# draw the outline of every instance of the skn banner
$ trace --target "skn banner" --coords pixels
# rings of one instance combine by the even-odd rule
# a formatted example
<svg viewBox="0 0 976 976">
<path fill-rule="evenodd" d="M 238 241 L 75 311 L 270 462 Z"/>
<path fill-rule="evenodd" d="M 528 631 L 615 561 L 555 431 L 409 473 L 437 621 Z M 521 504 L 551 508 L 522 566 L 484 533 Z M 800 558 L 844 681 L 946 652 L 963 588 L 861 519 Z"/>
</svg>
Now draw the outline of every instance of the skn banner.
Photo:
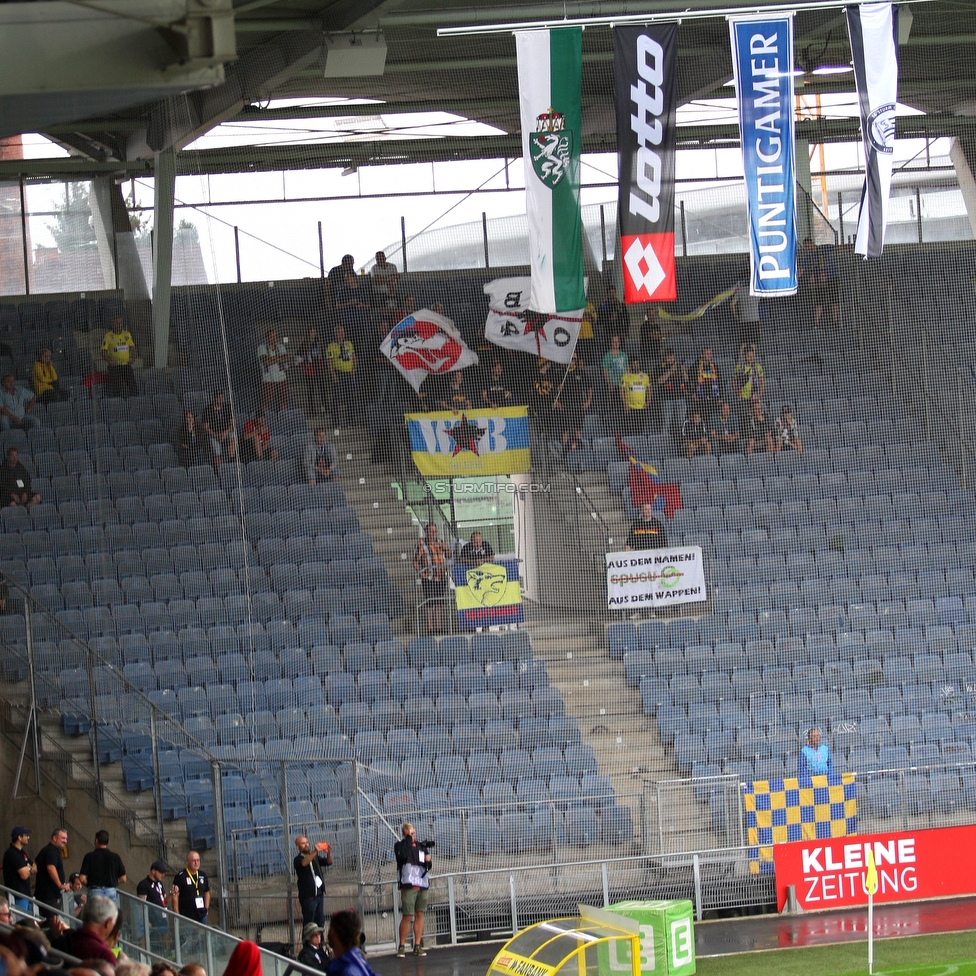
<svg viewBox="0 0 976 976">
<path fill-rule="evenodd" d="M 702 602 L 707 599 L 702 548 L 698 547 L 679 547 L 666 549 L 632 550 L 606 554 L 607 588 L 608 609 L 615 610 L 667 607 L 687 603 Z"/>
<path fill-rule="evenodd" d="M 750 242 L 750 293 L 755 296 L 790 296 L 797 292 L 797 239 L 795 197 L 795 152 L 793 98 L 793 25 L 791 16 L 773 18 L 732 18 L 730 28 L 745 183 Z"/>
<path fill-rule="evenodd" d="M 617 27 L 614 32 L 614 65 L 619 185 L 618 207 L 625 302 L 672 301 L 677 299 L 674 254 L 674 198 L 676 101 L 677 25 Z"/>
</svg>

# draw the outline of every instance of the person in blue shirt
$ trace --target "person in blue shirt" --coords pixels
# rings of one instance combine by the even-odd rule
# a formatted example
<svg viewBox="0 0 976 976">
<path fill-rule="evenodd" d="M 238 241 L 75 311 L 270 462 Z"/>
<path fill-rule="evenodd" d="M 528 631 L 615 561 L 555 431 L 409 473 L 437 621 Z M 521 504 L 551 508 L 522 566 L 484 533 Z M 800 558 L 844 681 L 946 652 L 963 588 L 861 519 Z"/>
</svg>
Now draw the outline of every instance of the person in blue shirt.
<svg viewBox="0 0 976 976">
<path fill-rule="evenodd" d="M 326 939 L 334 957 L 326 968 L 326 976 L 377 976 L 366 960 L 360 948 L 362 931 L 362 921 L 355 911 L 345 909 L 332 914 Z"/>
<path fill-rule="evenodd" d="M 803 746 L 800 752 L 798 767 L 798 773 L 800 777 L 832 774 L 834 770 L 832 757 L 828 746 L 821 743 L 821 734 L 819 728 L 811 728 L 808 732 L 807 744 Z"/>
</svg>

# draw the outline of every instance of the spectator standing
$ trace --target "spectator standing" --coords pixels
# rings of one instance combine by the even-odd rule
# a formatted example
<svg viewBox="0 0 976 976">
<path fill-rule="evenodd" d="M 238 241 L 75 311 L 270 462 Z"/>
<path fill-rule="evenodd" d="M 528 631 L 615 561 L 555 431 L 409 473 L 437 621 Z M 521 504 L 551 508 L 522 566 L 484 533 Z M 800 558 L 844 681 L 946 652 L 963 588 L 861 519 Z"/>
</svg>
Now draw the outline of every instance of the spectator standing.
<svg viewBox="0 0 976 976">
<path fill-rule="evenodd" d="M 107 365 L 107 384 L 106 395 L 112 397 L 134 397 L 140 395 L 131 361 L 135 355 L 135 346 L 131 333 L 127 330 L 121 317 L 115 317 L 111 327 L 104 337 L 101 347 L 101 356 Z"/>
<path fill-rule="evenodd" d="M 438 539 L 437 525 L 429 523 L 426 528 L 424 537 L 418 540 L 413 560 L 413 567 L 421 581 L 422 591 L 426 612 L 427 632 L 433 633 L 441 630 L 442 618 L 442 605 L 446 598 L 447 586 L 447 549 L 444 543 Z"/>
<path fill-rule="evenodd" d="M 821 742 L 821 733 L 819 728 L 814 727 L 808 730 L 807 742 L 800 750 L 798 766 L 798 775 L 802 776 L 828 775 L 834 772 L 832 756 L 829 747 Z"/>
<path fill-rule="evenodd" d="M 762 399 L 765 388 L 765 372 L 763 367 L 756 359 L 756 347 L 751 343 L 744 343 L 740 350 L 740 356 L 733 373 L 733 385 L 736 395 L 740 413 L 740 425 L 744 425 L 750 418 L 752 413 L 751 404 L 754 398 Z"/>
<path fill-rule="evenodd" d="M 325 356 L 326 345 L 319 339 L 316 328 L 311 327 L 304 342 L 300 347 L 296 362 L 300 362 L 301 370 L 307 381 L 310 400 L 316 408 L 331 410 L 331 390 Z"/>
<path fill-rule="evenodd" d="M 333 914 L 327 935 L 328 943 L 334 958 L 328 965 L 326 971 L 329 976 L 376 976 L 364 957 L 360 947 L 362 943 L 362 923 L 358 914 L 352 910 L 346 909 Z M 426 954 L 421 950 L 418 955 Z"/>
<path fill-rule="evenodd" d="M 108 831 L 100 830 L 95 834 L 95 849 L 84 856 L 80 870 L 81 882 L 88 887 L 90 904 L 93 896 L 105 897 L 118 904 L 117 884 L 126 882 L 126 870 L 120 856 L 108 848 L 110 838 Z"/>
<path fill-rule="evenodd" d="M 781 413 L 775 424 L 775 435 L 774 439 L 777 451 L 792 450 L 802 455 L 803 447 L 797 422 L 793 415 L 791 404 L 784 404 L 781 409 Z"/>
<path fill-rule="evenodd" d="M 483 537 L 481 531 L 473 531 L 469 541 L 460 549 L 459 560 L 462 564 L 476 566 L 494 560 L 494 552 L 492 546 Z"/>
<path fill-rule="evenodd" d="M 703 418 L 711 417 L 716 412 L 721 401 L 721 382 L 719 368 L 713 357 L 711 346 L 705 346 L 695 367 L 695 375 L 693 395 L 693 399 L 701 408 Z"/>
<path fill-rule="evenodd" d="M 619 333 L 611 335 L 609 348 L 601 360 L 601 366 L 604 382 L 604 391 L 607 415 L 611 416 L 619 414 L 621 408 L 620 385 L 621 378 L 627 370 L 629 362 L 627 354 L 622 351 Z"/>
<path fill-rule="evenodd" d="M 579 357 L 574 353 L 554 403 L 557 408 L 560 431 L 560 438 L 563 448 L 570 451 L 578 449 L 583 443 L 582 427 L 585 414 L 592 406 L 593 390 Z"/>
<path fill-rule="evenodd" d="M 504 376 L 504 368 L 500 359 L 493 360 L 485 381 L 485 385 L 481 392 L 482 406 L 494 408 L 500 408 L 512 405 L 515 401 L 513 394 Z"/>
<path fill-rule="evenodd" d="M 632 524 L 624 547 L 624 551 L 664 548 L 668 545 L 667 535 L 664 525 L 653 515 L 653 506 L 646 502 L 641 505 L 639 518 Z"/>
<path fill-rule="evenodd" d="M 415 829 L 412 823 L 403 823 L 401 838 L 394 847 L 397 869 L 398 886 L 401 894 L 401 918 L 399 929 L 397 956 L 403 958 L 406 953 L 406 939 L 413 928 L 413 953 L 417 956 L 426 956 L 423 942 L 424 918 L 429 896 L 429 881 L 428 876 L 431 865 L 430 853 L 417 843 Z"/>
<path fill-rule="evenodd" d="M 325 884 L 323 873 L 333 862 L 331 848 L 327 842 L 321 840 L 313 848 L 306 836 L 299 836 L 295 842 L 297 850 L 294 862 L 303 922 L 307 927 L 310 922 L 320 927 L 318 932 L 324 931 L 324 896 Z"/>
<path fill-rule="evenodd" d="M 170 904 L 171 910 L 190 920 L 206 925 L 208 916 L 211 896 L 208 877 L 200 870 L 201 859 L 198 851 L 192 850 L 187 853 L 185 868 L 175 876 L 170 892 Z"/>
<path fill-rule="evenodd" d="M 149 923 L 151 929 L 155 937 L 154 941 L 161 940 L 168 934 L 169 928 L 167 917 L 162 910 L 166 908 L 166 897 L 163 883 L 166 871 L 166 865 L 161 861 L 157 860 L 151 864 L 147 877 L 138 883 L 136 893 L 139 898 L 147 902 Z"/>
<path fill-rule="evenodd" d="M 326 441 L 326 429 L 320 427 L 315 429 L 312 439 L 306 448 L 304 462 L 306 478 L 309 484 L 325 483 L 334 480 L 337 476 L 337 457 L 333 446 Z"/>
<path fill-rule="evenodd" d="M 34 896 L 36 900 L 58 910 L 62 909 L 62 893 L 70 890 L 64 867 L 63 854 L 68 842 L 68 834 L 62 827 L 52 833 L 49 843 L 38 852 L 35 860 L 37 873 Z M 49 920 L 55 913 L 41 910 L 41 916 Z"/>
<path fill-rule="evenodd" d="M 58 374 L 51 360 L 52 355 L 50 348 L 42 348 L 38 354 L 32 370 L 32 384 L 35 395 L 40 403 L 47 403 L 67 400 L 70 396 L 69 392 L 61 387 Z"/>
<path fill-rule="evenodd" d="M 682 439 L 685 449 L 685 456 L 690 460 L 696 453 L 711 454 L 711 443 L 706 426 L 702 419 L 700 408 L 696 404 L 692 409 L 690 417 L 682 424 Z"/>
<path fill-rule="evenodd" d="M 36 402 L 36 398 L 33 392 L 25 387 L 17 385 L 14 376 L 6 373 L 0 380 L 0 430 L 19 429 L 27 430 L 39 426 L 40 421 L 31 412 Z"/>
<path fill-rule="evenodd" d="M 33 490 L 31 477 L 25 466 L 19 460 L 19 455 L 15 446 L 7 449 L 6 463 L 0 466 L 0 502 L 2 506 L 13 507 L 20 505 L 29 508 L 41 501 L 41 495 Z"/>
<path fill-rule="evenodd" d="M 751 415 L 746 429 L 744 454 L 748 456 L 755 451 L 775 453 L 776 449 L 774 438 L 767 418 L 764 413 L 761 400 L 757 398 L 752 401 Z"/>
<path fill-rule="evenodd" d="M 31 830 L 25 826 L 15 826 L 11 831 L 11 842 L 3 857 L 3 870 L 4 886 L 16 893 L 14 903 L 19 910 L 26 913 L 33 913 L 28 900 L 31 896 L 31 875 L 37 872 L 36 866 L 26 852 L 26 847 L 30 840 Z"/>
<path fill-rule="evenodd" d="M 649 415 L 649 401 L 651 394 L 651 377 L 641 368 L 637 357 L 631 357 L 627 371 L 621 376 L 619 393 L 622 405 L 623 417 L 629 434 L 644 434 L 648 427 L 647 419 Z"/>
<path fill-rule="evenodd" d="M 90 895 L 81 913 L 82 927 L 68 933 L 71 954 L 83 960 L 103 960 L 114 968 L 117 960 L 110 946 L 112 934 L 119 916 L 118 906 L 113 899 L 99 895 Z"/>
<path fill-rule="evenodd" d="M 614 284 L 608 283 L 604 300 L 599 307 L 596 318 L 596 341 L 601 341 L 607 336 L 619 336 L 627 331 L 628 326 L 625 305 L 620 301 Z"/>
<path fill-rule="evenodd" d="M 298 956 L 298 962 L 308 966 L 325 972 L 329 960 L 322 946 L 322 935 L 325 930 L 322 926 L 313 922 L 309 922 L 303 925 L 303 946 Z"/>
<path fill-rule="evenodd" d="M 717 414 L 711 420 L 709 435 L 712 446 L 712 453 L 718 455 L 736 453 L 738 449 L 739 437 L 739 426 L 737 414 L 733 413 L 728 402 L 724 401 L 720 404 Z"/>
<path fill-rule="evenodd" d="M 187 467 L 212 463 L 214 458 L 209 438 L 198 426 L 192 411 L 185 411 L 182 422 L 174 437 L 177 459 L 181 466 Z"/>
<path fill-rule="evenodd" d="M 395 265 L 387 261 L 385 253 L 378 250 L 375 255 L 375 262 L 370 274 L 372 282 L 373 291 L 381 302 L 386 305 L 391 305 L 395 297 L 399 278 L 399 272 Z"/>
<path fill-rule="evenodd" d="M 832 257 L 830 245 L 816 246 L 809 236 L 803 243 L 803 259 L 800 265 L 799 274 L 800 283 L 813 305 L 813 327 L 818 328 L 821 322 L 824 304 L 829 305 L 831 309 L 831 325 L 836 328 L 839 318 L 839 292 L 837 271 Z"/>
<path fill-rule="evenodd" d="M 257 354 L 261 368 L 262 389 L 261 398 L 261 410 L 267 410 L 272 404 L 281 409 L 287 408 L 289 401 L 289 395 L 286 370 L 289 359 L 286 342 L 279 339 L 276 330 L 272 328 L 267 331 L 264 342 L 257 347 Z"/>
<path fill-rule="evenodd" d="M 253 418 L 245 423 L 242 433 L 241 460 L 245 464 L 255 460 L 261 460 L 266 458 L 273 464 L 278 460 L 278 450 L 270 446 L 271 433 L 266 421 L 265 414 L 260 410 L 255 413 Z"/>
<path fill-rule="evenodd" d="M 209 438 L 215 466 L 219 467 L 223 454 L 231 461 L 236 457 L 238 448 L 234 417 L 225 403 L 225 394 L 218 390 L 213 396 L 212 402 L 201 414 L 200 423 Z"/>
<path fill-rule="evenodd" d="M 327 346 L 326 357 L 332 388 L 332 418 L 337 425 L 355 415 L 358 406 L 355 401 L 355 391 L 357 364 L 357 358 L 353 341 L 347 338 L 344 325 L 336 325 L 334 341 Z"/>
<path fill-rule="evenodd" d="M 751 294 L 750 283 L 749 279 L 743 279 L 736 283 L 736 290 L 731 301 L 733 316 L 740 326 L 739 333 L 740 341 L 747 342 L 755 342 L 759 338 L 763 316 L 762 299 Z"/>
<path fill-rule="evenodd" d="M 438 404 L 441 409 L 459 413 L 463 411 L 472 409 L 472 403 L 467 392 L 464 373 L 461 369 L 449 374 L 447 385 Z"/>
<path fill-rule="evenodd" d="M 687 370 L 677 360 L 675 352 L 672 348 L 666 348 L 661 362 L 656 370 L 654 379 L 661 402 L 662 412 L 662 433 L 668 438 L 669 442 L 674 440 L 680 432 L 685 417 L 688 388 L 688 377 Z"/>
</svg>

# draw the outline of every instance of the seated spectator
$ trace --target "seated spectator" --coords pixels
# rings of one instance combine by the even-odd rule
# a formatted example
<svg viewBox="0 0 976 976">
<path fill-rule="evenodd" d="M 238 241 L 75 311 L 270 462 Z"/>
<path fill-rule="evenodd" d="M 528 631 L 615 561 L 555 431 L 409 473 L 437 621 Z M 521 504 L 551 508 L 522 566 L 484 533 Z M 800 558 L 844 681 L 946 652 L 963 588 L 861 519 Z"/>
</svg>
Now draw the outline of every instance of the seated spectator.
<svg viewBox="0 0 976 976">
<path fill-rule="evenodd" d="M 463 565 L 480 565 L 487 562 L 491 562 L 494 557 L 493 547 L 483 539 L 481 531 L 473 531 L 469 541 L 460 549 L 459 560 Z"/>
<path fill-rule="evenodd" d="M 279 454 L 278 450 L 270 446 L 271 432 L 267 425 L 265 414 L 261 411 L 257 411 L 253 418 L 245 423 L 242 433 L 241 458 L 243 463 L 267 458 L 272 464 L 277 461 Z"/>
<path fill-rule="evenodd" d="M 668 544 L 667 535 L 665 527 L 653 514 L 653 507 L 651 503 L 645 502 L 640 506 L 640 517 L 632 524 L 624 547 L 625 551 L 636 549 L 640 550 L 660 548 L 666 548 Z"/>
<path fill-rule="evenodd" d="M 682 439 L 685 449 L 685 455 L 690 460 L 696 453 L 711 454 L 711 443 L 706 426 L 702 419 L 700 410 L 698 406 L 693 406 L 691 416 L 682 424 Z"/>
<path fill-rule="evenodd" d="M 67 934 L 72 954 L 83 960 L 97 959 L 107 961 L 113 968 L 117 961 L 110 947 L 111 934 L 119 915 L 119 910 L 113 900 L 105 896 L 90 895 L 81 913 L 82 927 L 71 931 Z"/>
<path fill-rule="evenodd" d="M 721 400 L 721 385 L 719 369 L 713 358 L 711 347 L 705 346 L 695 368 L 695 376 L 693 398 L 702 408 L 703 417 L 708 417 L 716 413 Z"/>
<path fill-rule="evenodd" d="M 375 257 L 375 262 L 370 274 L 372 281 L 373 291 L 383 304 L 391 304 L 395 296 L 399 277 L 399 272 L 395 265 L 387 261 L 384 251 L 377 251 Z"/>
<path fill-rule="evenodd" d="M 677 360 L 675 352 L 672 348 L 665 348 L 663 358 L 655 373 L 655 383 L 661 403 L 662 419 L 662 432 L 668 439 L 670 444 L 679 434 L 685 418 L 689 380 L 687 370 Z"/>
<path fill-rule="evenodd" d="M 593 398 L 593 390 L 578 356 L 574 353 L 562 383 L 561 389 L 557 392 L 554 404 L 559 431 L 560 440 L 564 450 L 572 451 L 578 449 L 583 443 L 582 427 L 585 414 L 591 407 Z"/>
<path fill-rule="evenodd" d="M 67 400 L 71 394 L 66 390 L 62 389 L 57 372 L 51 361 L 51 349 L 43 348 L 39 352 L 32 371 L 32 384 L 34 392 L 39 402 L 45 403 Z"/>
<path fill-rule="evenodd" d="M 739 426 L 737 414 L 733 413 L 728 402 L 724 401 L 720 405 L 717 414 L 712 418 L 709 435 L 712 447 L 711 453 L 718 455 L 736 453 L 739 446 Z"/>
<path fill-rule="evenodd" d="M 335 339 L 327 347 L 326 358 L 332 389 L 332 417 L 337 426 L 341 420 L 347 420 L 355 415 L 358 406 L 356 402 L 356 375 L 358 362 L 353 342 L 346 337 L 345 327 L 338 325 L 335 330 Z"/>
<path fill-rule="evenodd" d="M 337 458 L 334 448 L 326 440 L 326 430 L 320 426 L 314 432 L 312 441 L 308 445 L 305 452 L 304 463 L 306 478 L 311 485 L 335 480 L 337 476 Z"/>
<path fill-rule="evenodd" d="M 120 397 L 139 396 L 139 391 L 131 362 L 135 355 L 135 346 L 131 334 L 125 327 L 122 317 L 116 317 L 109 331 L 105 334 L 101 347 L 101 356 L 108 368 L 106 395 L 112 397 Z"/>
<path fill-rule="evenodd" d="M 0 503 L 5 506 L 14 507 L 20 505 L 29 508 L 41 501 L 41 496 L 32 490 L 31 477 L 25 466 L 19 460 L 18 451 L 14 446 L 7 449 L 6 463 L 0 466 Z"/>
<path fill-rule="evenodd" d="M 465 379 L 463 371 L 459 370 L 449 374 L 446 387 L 438 401 L 439 408 L 443 410 L 449 410 L 455 413 L 472 409 L 472 403 L 467 393 Z"/>
<path fill-rule="evenodd" d="M 212 463 L 214 457 L 208 437 L 198 426 L 192 411 L 185 411 L 183 421 L 175 436 L 175 449 L 178 461 L 183 467 L 187 467 Z"/>
<path fill-rule="evenodd" d="M 231 461 L 236 457 L 238 446 L 234 419 L 230 409 L 226 407 L 224 393 L 219 391 L 214 394 L 212 403 L 203 412 L 200 419 L 201 425 L 210 439 L 210 445 L 215 466 L 219 466 L 224 455 Z"/>
<path fill-rule="evenodd" d="M 289 395 L 286 372 L 289 359 L 286 342 L 280 340 L 275 329 L 271 328 L 266 334 L 265 341 L 258 346 L 257 353 L 261 369 L 262 384 L 261 405 L 262 410 L 267 410 L 270 405 L 274 404 L 281 409 L 287 408 L 289 403 Z"/>
<path fill-rule="evenodd" d="M 620 392 L 620 381 L 628 366 L 628 356 L 621 348 L 621 342 L 619 334 L 611 335 L 609 348 L 602 358 L 601 365 L 604 382 L 604 394 L 605 412 L 609 417 L 620 413 L 622 402 Z"/>
<path fill-rule="evenodd" d="M 745 431 L 745 445 L 744 454 L 748 456 L 755 451 L 775 453 L 776 448 L 772 432 L 768 420 L 765 416 L 761 400 L 757 397 L 752 402 L 751 415 Z"/>
<path fill-rule="evenodd" d="M 0 430 L 19 429 L 26 430 L 38 426 L 40 422 L 31 412 L 36 402 L 35 394 L 24 387 L 17 385 L 13 374 L 5 374 L 0 382 Z"/>
<path fill-rule="evenodd" d="M 797 422 L 793 415 L 791 404 L 784 404 L 775 424 L 775 442 L 778 451 L 793 450 L 802 455 L 803 448 Z"/>
<path fill-rule="evenodd" d="M 630 357 L 628 369 L 620 378 L 620 396 L 625 427 L 629 433 L 642 434 L 648 429 L 650 390 L 651 381 L 649 375 L 642 370 L 637 357 Z"/>
<path fill-rule="evenodd" d="M 765 371 L 761 364 L 756 361 L 756 347 L 751 343 L 744 343 L 740 349 L 740 356 L 733 373 L 733 387 L 735 392 L 740 415 L 740 425 L 745 427 L 752 415 L 752 403 L 755 398 L 762 399 L 765 388 Z"/>
<path fill-rule="evenodd" d="M 487 407 L 498 408 L 509 406 L 516 402 L 504 376 L 504 368 L 501 360 L 495 359 L 492 363 L 486 378 L 484 387 L 481 392 L 482 405 Z"/>
</svg>

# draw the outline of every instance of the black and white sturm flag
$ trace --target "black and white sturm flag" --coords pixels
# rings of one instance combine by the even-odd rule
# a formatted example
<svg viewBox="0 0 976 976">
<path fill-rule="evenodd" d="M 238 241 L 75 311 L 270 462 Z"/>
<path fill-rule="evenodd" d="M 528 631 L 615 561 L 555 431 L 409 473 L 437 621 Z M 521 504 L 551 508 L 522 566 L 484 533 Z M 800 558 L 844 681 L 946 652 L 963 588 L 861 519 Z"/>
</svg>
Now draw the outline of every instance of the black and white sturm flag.
<svg viewBox="0 0 976 976">
<path fill-rule="evenodd" d="M 888 215 L 895 133 L 898 69 L 898 7 L 888 3 L 873 3 L 846 7 L 859 105 L 866 166 L 865 182 L 862 191 L 854 252 L 867 257 L 879 257 L 882 253 Z"/>
</svg>

